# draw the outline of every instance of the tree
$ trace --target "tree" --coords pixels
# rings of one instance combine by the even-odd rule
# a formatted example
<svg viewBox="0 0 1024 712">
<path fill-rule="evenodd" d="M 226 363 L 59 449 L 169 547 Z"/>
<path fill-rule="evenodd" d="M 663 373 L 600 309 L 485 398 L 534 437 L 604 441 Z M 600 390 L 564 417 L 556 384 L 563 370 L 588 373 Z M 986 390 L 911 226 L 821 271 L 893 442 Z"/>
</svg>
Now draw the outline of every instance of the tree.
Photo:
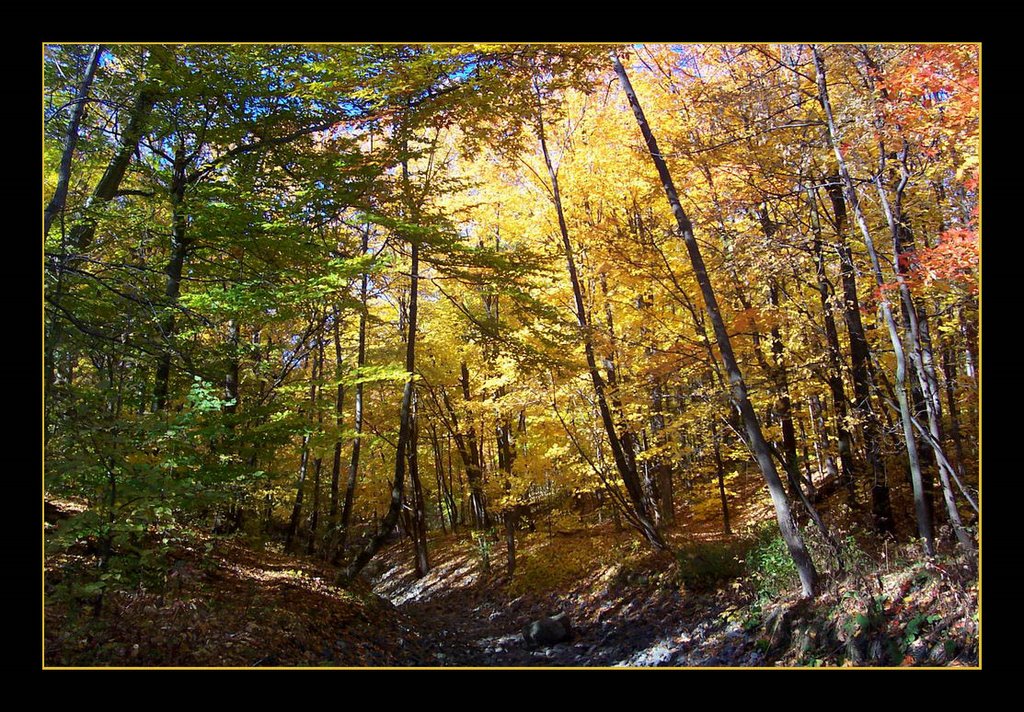
<svg viewBox="0 0 1024 712">
<path fill-rule="evenodd" d="M 677 223 L 679 237 L 684 241 L 712 324 L 722 361 L 728 375 L 735 404 L 740 412 L 750 446 L 769 488 L 781 532 L 800 575 L 804 598 L 816 594 L 817 574 L 790 512 L 788 501 L 777 473 L 755 412 L 749 398 L 743 376 L 739 369 L 725 324 L 698 245 L 694 236 L 692 224 L 682 207 L 666 163 L 645 117 L 641 106 L 617 53 L 613 51 L 612 60 L 663 186 Z"/>
</svg>

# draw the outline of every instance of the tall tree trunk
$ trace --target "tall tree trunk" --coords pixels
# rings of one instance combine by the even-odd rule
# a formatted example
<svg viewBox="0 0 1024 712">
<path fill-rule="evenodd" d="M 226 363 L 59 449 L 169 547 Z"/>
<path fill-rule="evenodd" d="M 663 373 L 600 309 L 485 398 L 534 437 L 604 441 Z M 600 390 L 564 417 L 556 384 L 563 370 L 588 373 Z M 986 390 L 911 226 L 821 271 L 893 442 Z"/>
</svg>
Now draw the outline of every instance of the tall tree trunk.
<svg viewBox="0 0 1024 712">
<path fill-rule="evenodd" d="M 926 321 L 919 318 L 920 313 L 915 307 L 911 293 L 901 271 L 897 267 L 896 278 L 905 313 L 911 344 L 910 358 L 917 374 L 925 409 L 930 437 L 925 438 L 933 452 L 941 484 L 946 511 L 961 549 L 971 557 L 975 553 L 973 541 L 963 525 L 956 506 L 954 494 L 950 480 L 957 477 L 942 449 L 941 414 L 941 404 Z M 890 205 L 880 179 L 881 172 L 876 178 L 876 186 L 896 247 L 897 263 L 899 263 L 901 237 L 906 232 L 901 211 L 901 201 L 902 191 L 909 179 L 909 172 L 902 166 L 902 178 L 896 193 L 897 199 L 894 205 Z"/>
<path fill-rule="evenodd" d="M 724 483 L 725 476 L 724 465 L 721 455 L 719 438 L 717 428 L 714 420 L 710 420 L 710 425 L 714 458 L 716 467 L 717 481 L 722 510 L 723 520 L 723 531 L 725 535 L 729 536 L 733 533 L 730 524 L 730 516 L 727 495 Z"/>
<path fill-rule="evenodd" d="M 435 471 L 435 480 L 437 496 L 437 506 L 442 532 L 447 533 L 445 521 L 446 517 L 453 526 L 453 534 L 455 530 L 454 521 L 450 508 L 450 496 L 444 470 L 443 458 L 436 426 L 432 421 L 430 429 L 432 453 Z"/>
<path fill-rule="evenodd" d="M 304 496 L 305 484 L 308 472 L 309 456 L 309 443 L 311 435 L 308 431 L 303 437 L 300 464 L 300 469 L 293 508 L 286 537 L 285 550 L 290 551 L 298 531 L 301 518 Z M 317 367 L 317 361 L 314 357 L 311 361 L 310 373 L 309 410 L 308 416 L 312 426 L 313 411 L 316 407 L 318 374 Z M 313 318 L 314 324 L 317 318 L 314 312 Z"/>
<path fill-rule="evenodd" d="M 407 379 L 404 387 L 400 415 L 400 425 L 389 509 L 380 523 L 380 531 L 368 541 L 356 557 L 338 577 L 338 585 L 346 586 L 353 580 L 377 552 L 394 529 L 401 512 L 406 467 L 413 426 L 413 397 L 416 360 L 416 340 L 419 274 L 419 239 L 409 238 L 411 256 L 410 273 L 410 301 L 408 310 L 405 365 Z M 409 144 L 403 140 L 402 181 L 409 215 L 414 223 L 418 221 L 418 211 L 414 209 L 409 180 L 408 161 L 404 156 Z"/>
<path fill-rule="evenodd" d="M 145 128 L 156 102 L 164 92 L 157 81 L 148 79 L 143 82 L 130 110 L 117 150 L 73 226 L 71 232 L 71 241 L 81 251 L 91 243 L 97 226 L 96 220 L 89 215 L 90 211 L 109 202 L 116 196 L 122 180 L 144 134 Z M 169 48 L 155 45 L 150 47 L 147 74 L 152 75 L 156 66 L 165 70 L 174 59 Z"/>
<path fill-rule="evenodd" d="M 942 363 L 944 383 L 950 422 L 950 436 L 953 442 L 956 455 L 956 465 L 962 479 L 965 471 L 965 458 L 960 429 L 959 414 L 955 391 L 956 385 L 956 360 L 952 340 L 946 340 L 942 345 Z"/>
<path fill-rule="evenodd" d="M 343 556 L 349 532 L 359 467 L 363 425 L 364 391 L 362 380 L 357 378 L 354 400 L 354 431 L 351 454 L 342 509 L 338 543 L 333 562 L 338 563 Z M 369 275 L 365 271 L 361 274 L 360 291 L 360 304 L 357 346 L 357 355 L 356 368 L 358 374 L 365 365 L 366 357 L 366 331 L 368 288 Z M 365 256 L 368 252 L 370 226 L 367 222 L 362 237 L 360 255 Z"/>
<path fill-rule="evenodd" d="M 664 455 L 659 454 L 651 460 L 657 482 L 658 504 L 661 520 L 670 525 L 674 520 L 674 500 L 672 472 L 672 465 Z M 665 420 L 663 410 L 663 385 L 658 381 L 651 390 L 651 405 L 652 411 L 650 422 L 652 439 L 656 447 L 663 445 L 664 441 Z"/>
<path fill-rule="evenodd" d="M 837 162 L 846 198 L 855 215 L 871 262 L 876 284 L 879 288 L 879 304 L 896 358 L 895 391 L 898 400 L 913 488 L 919 535 L 922 539 L 925 553 L 930 556 L 934 554 L 932 525 L 924 495 L 920 464 L 913 430 L 912 417 L 906 393 L 906 358 L 904 346 L 898 332 L 889 301 L 883 289 L 884 281 L 880 263 L 842 151 L 829 98 L 823 60 L 818 46 L 813 44 L 812 49 L 820 102 L 825 114 L 829 140 Z"/>
<path fill-rule="evenodd" d="M 239 353 L 240 327 L 238 318 L 234 317 L 228 320 L 229 335 L 228 340 L 229 355 L 224 384 L 224 393 L 226 401 L 222 411 L 229 416 L 234 415 L 238 409 L 240 397 L 239 390 L 239 378 L 240 370 Z M 234 428 L 234 422 L 229 418 L 227 426 Z"/>
<path fill-rule="evenodd" d="M 467 478 L 470 489 L 471 511 L 474 527 L 480 529 L 490 528 L 491 523 L 483 488 L 484 469 L 480 446 L 482 442 L 478 443 L 475 427 L 471 416 L 467 419 L 469 425 L 464 434 L 464 448 L 459 451 L 463 454 Z M 460 383 L 464 401 L 469 404 L 472 399 L 470 388 L 468 366 L 464 360 L 460 365 Z"/>
<path fill-rule="evenodd" d="M 429 572 L 430 568 L 427 545 L 427 537 L 426 506 L 418 468 L 418 397 L 414 388 L 412 410 L 413 408 L 409 450 L 409 471 L 412 499 L 412 509 L 409 521 L 409 532 L 414 544 L 414 564 L 417 578 L 424 576 Z"/>
<path fill-rule="evenodd" d="M 852 496 L 855 491 L 852 438 L 847 425 L 848 416 L 847 401 L 842 375 L 842 364 L 841 349 L 833 310 L 834 290 L 828 278 L 825 267 L 823 244 L 816 199 L 812 191 L 807 188 L 808 204 L 810 210 L 817 285 L 822 309 L 827 348 L 826 352 L 828 367 L 826 378 L 829 387 L 835 413 L 835 427 L 838 445 L 839 463 L 838 474 Z M 878 437 L 873 431 L 872 438 Z"/>
<path fill-rule="evenodd" d="M 309 529 L 306 553 L 311 555 L 315 553 L 319 524 L 320 498 L 322 463 L 322 458 L 318 456 L 314 461 L 313 496 L 309 522 Z"/>
<path fill-rule="evenodd" d="M 44 212 L 44 235 L 47 235 L 56 216 L 64 211 L 70 179 L 71 164 L 78 141 L 80 124 L 88 101 L 88 97 L 98 64 L 104 49 L 102 45 L 94 45 L 87 62 L 85 70 L 74 100 L 58 171 L 58 178 L 55 191 Z"/>
<path fill-rule="evenodd" d="M 310 435 L 307 433 L 302 440 L 299 475 L 293 507 L 285 542 L 285 551 L 290 551 L 298 531 L 301 515 L 304 496 L 305 482 L 308 470 L 309 444 Z"/>
<path fill-rule="evenodd" d="M 179 142 L 174 158 L 174 173 L 171 190 L 172 216 L 172 232 L 171 257 L 165 270 L 166 277 L 164 314 L 159 325 L 163 344 L 162 353 L 158 362 L 155 376 L 154 399 L 156 411 L 163 411 L 166 407 L 168 399 L 170 375 L 174 350 L 173 342 L 176 329 L 176 315 L 185 261 L 192 241 L 187 235 L 187 215 L 184 203 L 187 186 L 185 172 L 187 159 L 183 142 Z"/>
<path fill-rule="evenodd" d="M 340 338 L 340 317 L 341 311 L 339 305 L 335 304 L 333 311 L 332 328 L 335 351 L 335 378 L 338 382 L 336 388 L 335 411 L 335 425 L 337 429 L 337 434 L 333 450 L 330 489 L 330 500 L 328 514 L 328 528 L 330 533 L 329 538 L 336 538 L 338 533 L 338 525 L 341 512 L 340 499 L 340 477 L 342 448 L 343 444 L 341 433 L 343 425 L 344 403 L 344 386 L 341 381 L 342 375 L 342 354 Z"/>
<path fill-rule="evenodd" d="M 840 259 L 841 278 L 844 304 L 843 314 L 849 336 L 854 396 L 854 409 L 864 425 L 863 431 L 868 466 L 871 476 L 872 510 L 875 527 L 879 532 L 890 533 L 894 531 L 894 523 L 890 499 L 890 491 L 887 474 L 882 456 L 882 431 L 877 414 L 872 404 L 871 393 L 874 381 L 870 363 L 870 352 L 861 317 L 856 280 L 856 270 L 850 248 L 846 241 L 847 212 L 842 179 L 836 175 L 828 178 L 828 192 L 833 208 L 837 242 L 836 248 Z"/>
<path fill-rule="evenodd" d="M 496 443 L 498 455 L 498 466 L 504 477 L 504 486 L 506 494 L 506 504 L 501 512 L 506 536 L 507 558 L 507 570 L 510 577 L 514 574 L 516 559 L 516 531 L 520 516 L 520 504 L 512 500 L 512 469 L 516 454 L 511 433 L 511 424 L 508 417 L 499 416 L 496 428 Z M 498 398 L 503 394 L 499 388 Z"/>
<path fill-rule="evenodd" d="M 313 498 L 311 512 L 307 553 L 311 555 L 315 552 L 319 524 L 321 486 L 322 456 L 318 453 L 314 463 Z M 317 359 L 316 370 L 318 381 L 323 381 L 324 361 L 324 339 L 321 331 L 317 339 Z M 323 412 L 318 399 L 313 400 L 313 408 L 316 414 L 317 432 L 323 432 Z M 322 393 L 322 383 L 318 383 L 317 389 L 318 393 Z"/>
<path fill-rule="evenodd" d="M 780 530 L 796 566 L 801 582 L 803 597 L 816 595 L 817 574 L 812 560 L 804 545 L 802 537 L 794 522 L 787 497 L 772 460 L 770 449 L 764 437 L 755 411 L 748 395 L 746 385 L 733 351 L 730 339 L 690 221 L 683 209 L 666 163 L 658 146 L 624 68 L 614 50 L 612 56 L 615 68 L 660 178 L 678 227 L 679 236 L 684 242 L 713 327 L 723 364 L 729 379 L 733 400 L 740 412 L 751 448 L 767 484 L 774 506 Z"/>
<path fill-rule="evenodd" d="M 630 462 L 616 428 L 606 394 L 606 383 L 599 371 L 594 351 L 592 331 L 584 303 L 582 289 L 577 271 L 574 254 L 563 211 L 557 174 L 551 161 L 545 137 L 541 89 L 535 77 L 534 84 L 537 102 L 537 132 L 551 185 L 552 199 L 555 208 L 575 301 L 576 315 L 583 342 L 586 359 L 602 422 L 617 470 L 625 485 L 633 510 L 629 518 L 652 546 L 660 550 L 668 550 L 667 545 L 652 519 L 640 479 L 635 467 L 630 467 Z"/>
</svg>

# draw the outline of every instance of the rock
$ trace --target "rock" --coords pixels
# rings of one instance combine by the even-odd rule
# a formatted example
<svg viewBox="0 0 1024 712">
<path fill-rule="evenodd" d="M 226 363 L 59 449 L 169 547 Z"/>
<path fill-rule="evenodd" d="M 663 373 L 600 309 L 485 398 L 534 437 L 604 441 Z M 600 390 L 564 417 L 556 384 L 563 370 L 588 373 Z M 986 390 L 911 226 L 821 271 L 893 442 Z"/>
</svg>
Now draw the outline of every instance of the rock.
<svg viewBox="0 0 1024 712">
<path fill-rule="evenodd" d="M 547 646 L 566 641 L 570 638 L 572 633 L 570 623 L 566 614 L 562 613 L 554 616 L 541 618 L 526 625 L 522 630 L 523 639 L 528 646 Z"/>
<path fill-rule="evenodd" d="M 884 660 L 885 656 L 885 647 L 881 639 L 875 638 L 868 644 L 868 657 L 873 662 L 880 662 Z"/>
<path fill-rule="evenodd" d="M 755 667 L 763 666 L 765 663 L 765 656 L 760 652 L 756 651 L 752 651 L 743 658 L 739 663 L 744 666 Z"/>
<path fill-rule="evenodd" d="M 867 653 L 867 641 L 863 635 L 857 635 L 849 639 L 846 643 L 846 656 L 849 661 L 856 665 L 863 664 Z"/>
<path fill-rule="evenodd" d="M 945 665 L 949 660 L 952 657 L 950 653 L 956 654 L 956 644 L 953 643 L 947 646 L 951 641 L 947 641 L 938 643 L 931 648 L 928 658 L 930 664 L 937 665 Z"/>
<path fill-rule="evenodd" d="M 775 651 L 783 649 L 789 645 L 792 633 L 791 629 L 792 617 L 792 610 L 782 606 L 778 606 L 769 612 L 764 620 L 763 627 L 769 641 L 768 649 Z"/>
<path fill-rule="evenodd" d="M 923 640 L 919 639 L 913 641 L 908 648 L 907 653 L 913 658 L 915 662 L 919 663 L 925 660 L 929 654 L 928 646 Z"/>
</svg>

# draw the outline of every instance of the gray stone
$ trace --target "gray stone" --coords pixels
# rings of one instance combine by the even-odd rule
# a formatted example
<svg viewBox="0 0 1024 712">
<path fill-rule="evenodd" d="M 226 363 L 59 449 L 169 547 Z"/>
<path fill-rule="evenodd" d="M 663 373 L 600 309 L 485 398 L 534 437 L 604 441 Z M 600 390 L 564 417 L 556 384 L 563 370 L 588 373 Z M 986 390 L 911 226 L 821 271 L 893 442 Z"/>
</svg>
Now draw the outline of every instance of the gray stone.
<svg viewBox="0 0 1024 712">
<path fill-rule="evenodd" d="M 553 645 L 568 640 L 571 636 L 572 632 L 569 620 L 566 614 L 562 613 L 554 616 L 541 618 L 526 625 L 522 630 L 523 638 L 528 647 Z"/>
<path fill-rule="evenodd" d="M 922 639 L 917 639 L 910 644 L 907 651 L 909 655 L 911 655 L 915 662 L 921 663 L 928 656 L 929 652 L 927 644 Z"/>
<path fill-rule="evenodd" d="M 948 661 L 950 656 L 949 656 L 945 642 L 939 642 L 931 648 L 928 659 L 930 664 L 935 665 L 945 665 Z M 955 654 L 956 651 L 956 647 L 955 644 L 950 646 Z"/>
<path fill-rule="evenodd" d="M 873 662 L 880 662 L 884 660 L 886 652 L 884 643 L 881 639 L 875 638 L 868 644 L 868 658 Z"/>
</svg>

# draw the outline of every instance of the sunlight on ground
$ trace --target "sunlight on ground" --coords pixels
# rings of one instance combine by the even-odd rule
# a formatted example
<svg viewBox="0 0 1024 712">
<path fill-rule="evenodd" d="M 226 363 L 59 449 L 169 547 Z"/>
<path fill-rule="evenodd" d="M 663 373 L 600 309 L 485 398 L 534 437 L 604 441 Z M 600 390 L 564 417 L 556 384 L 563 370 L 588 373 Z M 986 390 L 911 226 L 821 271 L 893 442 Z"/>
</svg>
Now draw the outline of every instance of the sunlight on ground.
<svg viewBox="0 0 1024 712">
<path fill-rule="evenodd" d="M 401 605 L 409 601 L 428 599 L 438 592 L 448 593 L 454 589 L 464 588 L 474 585 L 480 577 L 479 563 L 467 555 L 458 556 L 435 567 L 425 576 L 419 579 L 413 578 L 412 566 L 406 563 L 385 573 L 377 583 L 376 588 L 379 594 L 387 598 L 395 605 Z"/>
</svg>

